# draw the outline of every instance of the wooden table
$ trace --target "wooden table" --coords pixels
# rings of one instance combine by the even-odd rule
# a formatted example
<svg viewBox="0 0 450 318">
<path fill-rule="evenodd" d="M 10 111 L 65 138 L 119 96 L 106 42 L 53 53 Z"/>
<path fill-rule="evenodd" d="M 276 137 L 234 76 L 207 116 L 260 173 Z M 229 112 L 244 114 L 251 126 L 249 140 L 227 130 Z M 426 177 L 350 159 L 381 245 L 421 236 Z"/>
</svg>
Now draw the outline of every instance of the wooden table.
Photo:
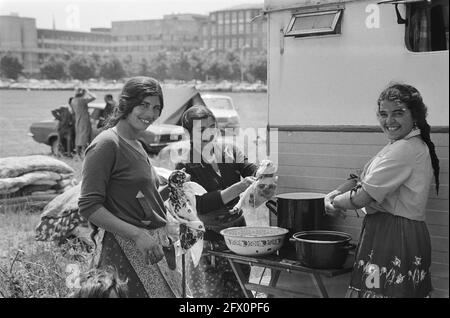
<svg viewBox="0 0 450 318">
<path fill-rule="evenodd" d="M 209 250 L 205 252 L 214 256 L 226 258 L 230 264 L 244 293 L 247 298 L 254 298 L 253 294 L 251 290 L 268 294 L 274 297 L 312 296 L 302 292 L 284 289 L 276 287 L 281 271 L 285 271 L 289 273 L 295 272 L 309 273 L 319 293 L 320 297 L 327 298 L 329 297 L 321 276 L 332 277 L 344 274 L 352 271 L 352 267 L 347 267 L 340 269 L 323 270 L 321 269 L 314 269 L 303 266 L 298 261 L 284 258 L 275 254 L 263 256 L 246 256 L 238 255 L 228 250 L 223 250 L 217 251 Z M 270 282 L 268 286 L 259 284 L 250 283 L 243 273 L 241 265 L 259 266 L 272 269 L 272 273 Z"/>
</svg>

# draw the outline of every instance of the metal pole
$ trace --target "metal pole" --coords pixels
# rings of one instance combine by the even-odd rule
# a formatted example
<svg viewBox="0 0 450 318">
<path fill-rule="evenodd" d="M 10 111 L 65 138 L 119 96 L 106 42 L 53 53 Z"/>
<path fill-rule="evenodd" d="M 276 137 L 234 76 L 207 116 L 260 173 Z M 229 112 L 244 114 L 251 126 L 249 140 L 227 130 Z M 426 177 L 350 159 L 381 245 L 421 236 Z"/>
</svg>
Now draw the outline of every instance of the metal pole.
<svg viewBox="0 0 450 318">
<path fill-rule="evenodd" d="M 182 298 L 186 298 L 186 281 L 185 264 L 185 255 L 183 252 L 182 257 Z"/>
</svg>

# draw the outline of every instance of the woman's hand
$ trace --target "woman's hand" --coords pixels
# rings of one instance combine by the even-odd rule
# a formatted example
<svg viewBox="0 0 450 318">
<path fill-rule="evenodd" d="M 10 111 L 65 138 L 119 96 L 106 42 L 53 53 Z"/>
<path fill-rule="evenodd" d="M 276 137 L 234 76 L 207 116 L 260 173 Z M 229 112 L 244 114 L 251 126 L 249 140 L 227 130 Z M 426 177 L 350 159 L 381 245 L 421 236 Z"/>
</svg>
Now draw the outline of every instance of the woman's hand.
<svg viewBox="0 0 450 318">
<path fill-rule="evenodd" d="M 337 208 L 333 205 L 333 201 L 336 196 L 342 193 L 339 193 L 341 192 L 336 190 L 329 193 L 325 196 L 324 201 L 326 215 L 335 216 L 333 217 L 337 216 L 345 218 L 346 216 L 343 210 Z"/>
<path fill-rule="evenodd" d="M 138 250 L 142 253 L 147 264 L 156 264 L 164 257 L 164 253 L 161 246 L 146 230 L 142 229 L 139 233 L 134 241 Z"/>
<path fill-rule="evenodd" d="M 180 233 L 180 223 L 176 222 L 172 222 L 168 221 L 165 227 L 165 231 L 166 231 L 168 237 L 170 238 L 174 241 L 178 240 Z"/>
<path fill-rule="evenodd" d="M 256 178 L 251 176 L 245 178 L 238 183 L 240 192 L 242 193 L 243 192 L 256 181 Z"/>
</svg>

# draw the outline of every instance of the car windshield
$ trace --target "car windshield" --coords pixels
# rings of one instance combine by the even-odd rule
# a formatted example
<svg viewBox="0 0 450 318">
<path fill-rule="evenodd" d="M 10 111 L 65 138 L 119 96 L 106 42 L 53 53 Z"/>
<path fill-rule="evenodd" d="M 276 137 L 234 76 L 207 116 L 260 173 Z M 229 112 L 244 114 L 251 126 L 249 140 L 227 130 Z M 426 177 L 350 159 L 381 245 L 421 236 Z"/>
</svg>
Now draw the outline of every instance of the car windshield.
<svg viewBox="0 0 450 318">
<path fill-rule="evenodd" d="M 233 107 L 231 103 L 228 99 L 222 98 L 204 98 L 205 103 L 208 108 L 213 109 L 229 110 L 233 110 Z"/>
</svg>

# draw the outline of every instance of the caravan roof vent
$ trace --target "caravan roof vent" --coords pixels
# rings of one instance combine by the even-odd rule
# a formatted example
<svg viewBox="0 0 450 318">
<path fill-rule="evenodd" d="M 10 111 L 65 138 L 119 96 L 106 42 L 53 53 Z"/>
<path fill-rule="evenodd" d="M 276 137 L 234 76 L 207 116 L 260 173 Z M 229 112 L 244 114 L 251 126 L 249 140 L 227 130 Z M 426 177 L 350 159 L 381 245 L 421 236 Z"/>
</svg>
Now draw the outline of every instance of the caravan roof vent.
<svg viewBox="0 0 450 318">
<path fill-rule="evenodd" d="M 340 22 L 341 18 L 342 10 L 333 10 L 331 11 L 327 11 L 295 14 L 293 15 L 286 31 L 285 36 L 303 37 L 308 36 L 312 36 L 332 34 L 340 34 Z"/>
</svg>

